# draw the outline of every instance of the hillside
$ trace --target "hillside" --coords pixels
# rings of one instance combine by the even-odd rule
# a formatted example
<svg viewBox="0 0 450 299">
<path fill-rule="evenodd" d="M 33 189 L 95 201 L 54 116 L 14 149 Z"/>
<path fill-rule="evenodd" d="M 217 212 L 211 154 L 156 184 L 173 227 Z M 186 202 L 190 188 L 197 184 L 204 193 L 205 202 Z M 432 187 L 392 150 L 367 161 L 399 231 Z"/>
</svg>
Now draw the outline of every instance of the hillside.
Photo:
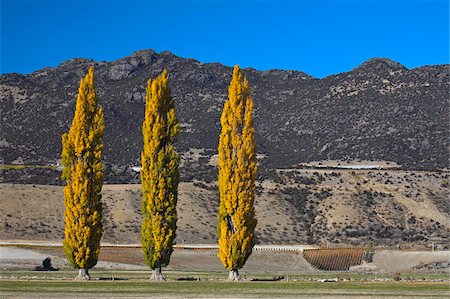
<svg viewBox="0 0 450 299">
<path fill-rule="evenodd" d="M 279 170 L 271 175 L 277 180 L 265 179 L 257 182 L 256 215 L 258 222 L 256 230 L 257 242 L 261 244 L 313 244 L 321 246 L 365 246 L 369 244 L 407 248 L 411 247 L 428 248 L 432 242 L 441 249 L 448 245 L 449 219 L 449 195 L 447 175 L 443 173 L 384 170 Z M 61 240 L 63 236 L 63 194 L 61 186 L 10 184 L 0 184 L 1 203 L 0 210 L 0 240 Z M 179 190 L 177 243 L 216 243 L 218 192 L 216 183 L 195 182 L 181 183 Z M 105 185 L 103 189 L 104 217 L 105 232 L 102 241 L 112 243 L 128 243 L 135 244 L 140 242 L 141 206 L 141 186 L 136 184 Z"/>
<path fill-rule="evenodd" d="M 330 160 L 351 161 L 357 159 L 394 162 L 406 169 L 438 170 L 448 166 L 449 113 L 448 109 L 449 71 L 447 64 L 408 69 L 392 60 L 376 58 L 367 61 L 351 71 L 319 79 L 298 71 L 244 69 L 251 85 L 255 104 L 255 123 L 258 151 L 261 156 L 261 172 L 271 169 L 291 167 L 303 162 Z M 182 124 L 182 132 L 177 146 L 185 161 L 182 171 L 183 180 L 187 182 L 194 178 L 213 181 L 217 171 L 208 162 L 217 151 L 220 115 L 232 69 L 217 63 L 204 64 L 192 59 L 179 58 L 168 52 L 157 53 L 152 50 L 143 50 L 121 59 L 110 62 L 100 62 L 84 59 L 74 59 L 64 62 L 56 68 L 45 68 L 27 75 L 7 74 L 0 76 L 0 107 L 1 111 L 0 154 L 4 164 L 16 163 L 38 165 L 56 164 L 59 160 L 61 147 L 60 136 L 67 130 L 72 118 L 79 80 L 91 64 L 95 66 L 96 84 L 101 104 L 104 108 L 106 125 L 105 144 L 106 180 L 111 183 L 138 183 L 137 176 L 129 166 L 138 165 L 142 143 L 140 127 L 143 119 L 146 80 L 160 73 L 164 68 L 168 69 L 179 118 Z M 28 171 L 25 176 L 11 174 L 2 169 L 3 182 L 58 183 L 58 173 L 45 170 Z M 198 159 L 193 164 L 192 157 Z"/>
<path fill-rule="evenodd" d="M 449 65 L 425 66 L 409 70 L 391 59 L 370 59 L 351 71 L 319 79 L 298 71 L 244 69 L 252 87 L 255 109 L 255 124 L 259 164 L 257 183 L 256 214 L 258 221 L 256 232 L 259 243 L 292 244 L 305 243 L 323 246 L 328 244 L 364 246 L 369 243 L 391 246 L 429 246 L 432 241 L 442 247 L 447 244 L 450 225 L 448 165 L 449 133 Z M 182 130 L 176 147 L 181 155 L 181 178 L 177 242 L 198 243 L 216 243 L 216 215 L 218 204 L 217 175 L 217 149 L 220 115 L 232 69 L 217 63 L 204 64 L 194 60 L 177 57 L 168 52 L 157 53 L 152 50 L 143 50 L 113 62 L 100 62 L 84 59 L 71 59 L 54 68 L 46 68 L 27 75 L 7 74 L 0 76 L 0 108 L 1 114 L 0 147 L 0 239 L 61 240 L 63 231 L 63 203 L 59 164 L 61 145 L 61 134 L 67 131 L 73 116 L 78 84 L 90 64 L 95 66 L 97 92 L 105 112 L 105 186 L 103 192 L 105 234 L 103 240 L 107 242 L 138 243 L 141 223 L 139 174 L 131 169 L 139 164 L 142 141 L 140 128 L 143 118 L 146 81 L 166 68 L 170 74 L 171 85 Z"/>
</svg>

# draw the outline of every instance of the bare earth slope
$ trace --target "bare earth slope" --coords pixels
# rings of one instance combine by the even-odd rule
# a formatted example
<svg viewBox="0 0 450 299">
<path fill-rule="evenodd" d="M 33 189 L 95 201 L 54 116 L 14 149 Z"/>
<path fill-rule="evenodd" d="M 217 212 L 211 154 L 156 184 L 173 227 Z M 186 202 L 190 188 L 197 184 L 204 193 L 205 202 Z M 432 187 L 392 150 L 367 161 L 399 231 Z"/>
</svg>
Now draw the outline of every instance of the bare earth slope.
<svg viewBox="0 0 450 299">
<path fill-rule="evenodd" d="M 264 244 L 308 244 L 342 246 L 347 245 L 364 246 L 370 243 L 375 245 L 428 246 L 433 242 L 438 246 L 446 246 L 449 227 L 448 177 L 442 173 L 387 170 L 275 170 L 275 180 L 264 179 L 258 182 L 256 205 L 258 224 L 256 231 L 258 242 Z M 63 236 L 63 201 L 62 186 L 8 184 L 0 184 L 0 239 L 5 240 L 17 239 L 28 240 L 61 240 Z M 197 181 L 191 183 L 180 183 L 179 191 L 177 243 L 216 243 L 216 216 L 218 204 L 218 193 L 216 184 Z M 140 244 L 141 206 L 141 185 L 124 185 L 105 185 L 103 189 L 104 217 L 105 232 L 103 242 Z"/>
</svg>

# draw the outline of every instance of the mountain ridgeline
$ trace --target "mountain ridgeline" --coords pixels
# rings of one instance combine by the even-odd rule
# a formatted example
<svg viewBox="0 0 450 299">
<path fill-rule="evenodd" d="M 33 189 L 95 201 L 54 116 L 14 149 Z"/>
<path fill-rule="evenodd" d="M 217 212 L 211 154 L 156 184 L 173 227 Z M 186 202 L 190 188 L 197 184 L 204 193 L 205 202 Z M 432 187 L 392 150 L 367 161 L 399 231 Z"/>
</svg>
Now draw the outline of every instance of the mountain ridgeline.
<svg viewBox="0 0 450 299">
<path fill-rule="evenodd" d="M 251 85 L 255 107 L 254 114 L 257 148 L 261 163 L 260 170 L 296 167 L 299 163 L 327 160 L 346 160 L 391 161 L 408 170 L 439 170 L 448 167 L 449 150 L 449 65 L 434 65 L 409 69 L 396 62 L 383 58 L 375 58 L 367 61 L 351 71 L 318 79 L 299 71 L 283 70 L 259 71 L 249 68 L 243 70 Z M 14 73 L 0 76 L 1 131 L 0 136 L 0 156 L 5 164 L 54 165 L 61 160 L 61 136 L 68 128 L 73 115 L 79 81 L 90 66 L 94 66 L 96 90 L 105 114 L 105 151 L 106 181 L 110 183 L 139 182 L 138 174 L 130 166 L 139 166 L 142 147 L 141 125 L 144 117 L 146 83 L 149 77 L 154 78 L 166 68 L 169 72 L 171 88 L 181 126 L 181 132 L 176 145 L 182 156 L 181 178 L 187 182 L 194 178 L 216 180 L 217 171 L 210 163 L 211 156 L 217 154 L 220 126 L 220 118 L 233 68 L 216 63 L 201 63 L 193 59 L 180 58 L 167 51 L 158 53 L 152 50 L 140 50 L 127 57 L 111 62 L 98 62 L 86 59 L 71 59 L 54 68 L 45 68 L 26 75 Z M 4 172 L 3 182 L 30 182 L 34 174 L 13 175 Z M 39 184 L 59 183 L 58 175 L 39 177 Z M 199 152 L 197 164 L 188 163 L 195 151 Z M 38 173 L 47 169 L 34 169 Z"/>
</svg>

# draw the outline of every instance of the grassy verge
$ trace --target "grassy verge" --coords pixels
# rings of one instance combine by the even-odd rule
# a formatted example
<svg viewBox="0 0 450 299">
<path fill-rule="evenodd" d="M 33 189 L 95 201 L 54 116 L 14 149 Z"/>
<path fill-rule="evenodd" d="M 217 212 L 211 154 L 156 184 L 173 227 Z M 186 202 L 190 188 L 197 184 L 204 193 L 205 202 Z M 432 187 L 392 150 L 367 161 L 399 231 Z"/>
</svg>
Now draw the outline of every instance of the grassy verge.
<svg viewBox="0 0 450 299">
<path fill-rule="evenodd" d="M 3 280 L 0 284 L 0 293 L 6 296 L 43 297 L 104 296 L 102 297 L 122 296 L 138 297 L 142 296 L 175 297 L 255 297 L 273 298 L 288 297 L 312 297 L 321 296 L 325 298 L 362 296 L 367 297 L 395 297 L 406 296 L 410 298 L 436 298 L 448 296 L 449 286 L 444 283 L 372 283 L 350 282 L 329 283 L 309 282 L 253 282 L 233 283 L 222 281 L 212 281 L 184 282 L 168 281 L 160 283 L 133 280 L 76 282 L 70 281 L 13 281 Z"/>
</svg>

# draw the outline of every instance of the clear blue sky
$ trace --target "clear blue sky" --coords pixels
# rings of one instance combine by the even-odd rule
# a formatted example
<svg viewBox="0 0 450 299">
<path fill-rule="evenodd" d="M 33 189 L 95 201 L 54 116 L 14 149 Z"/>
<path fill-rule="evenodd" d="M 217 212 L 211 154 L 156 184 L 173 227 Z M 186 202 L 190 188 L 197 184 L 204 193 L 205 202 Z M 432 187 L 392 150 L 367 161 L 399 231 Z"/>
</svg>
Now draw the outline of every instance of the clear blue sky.
<svg viewBox="0 0 450 299">
<path fill-rule="evenodd" d="M 1 73 L 17 72 L 28 73 L 47 66 L 56 66 L 66 59 L 79 57 L 110 61 L 129 55 L 136 50 L 151 48 L 159 51 L 168 50 L 179 56 L 193 58 L 203 62 L 219 62 L 230 66 L 236 64 L 261 70 L 274 68 L 302 70 L 316 77 L 321 77 L 349 70 L 371 57 L 387 57 L 401 63 L 410 68 L 423 65 L 449 63 L 449 0 L 416 0 L 378 1 L 374 0 L 334 1 L 236 1 L 109 1 L 105 0 L 85 1 L 1 0 Z"/>
</svg>

